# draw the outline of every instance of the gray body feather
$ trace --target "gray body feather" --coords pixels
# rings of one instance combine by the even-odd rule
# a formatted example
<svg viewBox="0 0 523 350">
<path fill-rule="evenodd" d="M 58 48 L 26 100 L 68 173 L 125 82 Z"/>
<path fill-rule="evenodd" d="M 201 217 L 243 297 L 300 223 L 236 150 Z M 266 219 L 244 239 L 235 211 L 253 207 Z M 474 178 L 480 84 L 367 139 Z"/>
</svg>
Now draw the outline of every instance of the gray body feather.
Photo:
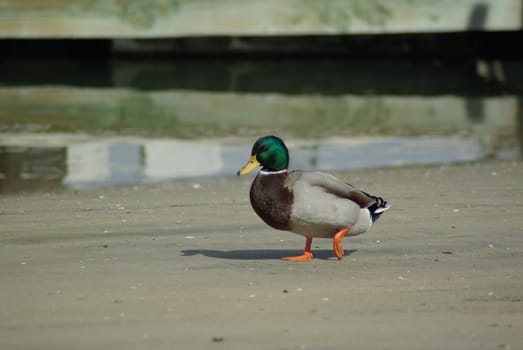
<svg viewBox="0 0 523 350">
<path fill-rule="evenodd" d="M 294 195 L 294 201 L 291 213 L 291 231 L 307 237 L 317 237 L 332 238 L 337 232 L 346 227 L 353 226 L 352 230 L 348 233 L 349 236 L 361 234 L 369 230 L 372 223 L 368 206 L 373 202 L 359 190 L 329 174 L 318 172 L 297 172 L 295 176 L 292 172 L 289 177 L 297 177 L 292 186 Z"/>
</svg>

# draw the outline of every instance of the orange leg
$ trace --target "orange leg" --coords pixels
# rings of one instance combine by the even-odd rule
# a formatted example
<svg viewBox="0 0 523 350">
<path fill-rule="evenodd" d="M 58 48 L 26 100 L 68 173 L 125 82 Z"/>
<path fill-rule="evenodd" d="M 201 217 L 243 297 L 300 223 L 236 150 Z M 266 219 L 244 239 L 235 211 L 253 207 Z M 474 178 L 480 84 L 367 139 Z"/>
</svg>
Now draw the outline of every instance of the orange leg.
<svg viewBox="0 0 523 350">
<path fill-rule="evenodd" d="M 290 261 L 299 262 L 309 261 L 313 259 L 313 255 L 311 251 L 312 238 L 307 236 L 306 243 L 303 255 L 298 256 L 284 257 L 283 256 L 282 260 Z"/>
<path fill-rule="evenodd" d="M 352 225 L 348 227 L 341 230 L 334 235 L 333 240 L 333 249 L 336 256 L 338 260 L 342 260 L 344 255 L 344 250 L 342 245 L 342 241 L 345 235 L 350 232 L 353 226 Z"/>
</svg>

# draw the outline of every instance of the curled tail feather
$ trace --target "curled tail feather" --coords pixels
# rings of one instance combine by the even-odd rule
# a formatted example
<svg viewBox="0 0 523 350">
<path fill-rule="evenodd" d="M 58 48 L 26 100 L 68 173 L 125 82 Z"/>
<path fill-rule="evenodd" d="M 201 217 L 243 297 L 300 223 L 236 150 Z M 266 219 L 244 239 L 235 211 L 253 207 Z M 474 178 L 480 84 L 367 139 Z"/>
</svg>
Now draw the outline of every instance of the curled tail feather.
<svg viewBox="0 0 523 350">
<path fill-rule="evenodd" d="M 380 197 L 374 196 L 365 192 L 364 193 L 375 201 L 374 202 L 374 203 L 367 208 L 369 211 L 373 222 L 374 222 L 387 210 L 391 207 L 384 199 Z"/>
</svg>

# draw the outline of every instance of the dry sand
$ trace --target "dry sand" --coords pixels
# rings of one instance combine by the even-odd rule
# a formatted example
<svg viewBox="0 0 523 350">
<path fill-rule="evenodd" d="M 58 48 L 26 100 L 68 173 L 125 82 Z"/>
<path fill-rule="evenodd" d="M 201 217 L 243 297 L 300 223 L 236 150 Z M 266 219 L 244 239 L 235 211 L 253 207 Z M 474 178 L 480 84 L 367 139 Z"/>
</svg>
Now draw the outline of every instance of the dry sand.
<svg viewBox="0 0 523 350">
<path fill-rule="evenodd" d="M 249 207 L 248 192 L 251 177 L 150 186 L 8 196 L 0 199 L 0 349 L 413 349 L 519 349 L 523 347 L 523 162 L 487 162 L 461 165 L 431 166 L 360 171 L 338 174 L 355 184 L 390 201 L 393 206 L 366 235 L 344 239 L 347 256 L 343 261 L 332 260 L 331 240 L 314 240 L 316 259 L 308 263 L 294 263 L 278 260 L 282 256 L 298 253 L 304 248 L 304 238 L 265 227 Z"/>
</svg>

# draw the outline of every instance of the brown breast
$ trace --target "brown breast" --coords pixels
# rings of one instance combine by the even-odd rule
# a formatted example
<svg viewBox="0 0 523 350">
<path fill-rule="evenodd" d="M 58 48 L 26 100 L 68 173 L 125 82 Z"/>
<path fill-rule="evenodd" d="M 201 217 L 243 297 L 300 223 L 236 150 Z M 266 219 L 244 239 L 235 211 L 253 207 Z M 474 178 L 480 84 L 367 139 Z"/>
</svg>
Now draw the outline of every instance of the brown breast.
<svg viewBox="0 0 523 350">
<path fill-rule="evenodd" d="M 263 221 L 275 229 L 286 230 L 290 230 L 290 217 L 293 201 L 293 194 L 287 185 L 288 173 L 286 172 L 272 174 L 260 172 L 253 181 L 250 191 L 250 198 L 251 204 L 254 210 Z"/>
</svg>

